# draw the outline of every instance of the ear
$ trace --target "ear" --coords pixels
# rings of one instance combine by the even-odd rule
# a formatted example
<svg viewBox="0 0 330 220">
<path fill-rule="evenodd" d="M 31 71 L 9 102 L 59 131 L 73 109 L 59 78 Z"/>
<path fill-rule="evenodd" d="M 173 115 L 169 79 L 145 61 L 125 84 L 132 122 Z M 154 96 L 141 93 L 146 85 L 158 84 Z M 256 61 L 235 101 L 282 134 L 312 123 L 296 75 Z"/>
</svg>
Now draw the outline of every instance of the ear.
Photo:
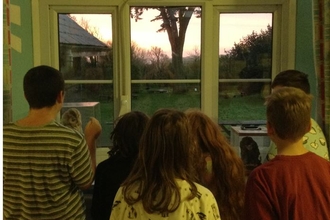
<svg viewBox="0 0 330 220">
<path fill-rule="evenodd" d="M 275 131 L 270 122 L 268 120 L 266 124 L 267 130 L 268 137 L 269 136 L 274 136 L 275 132 Z"/>
<path fill-rule="evenodd" d="M 310 119 L 309 125 L 308 125 L 306 133 L 310 132 L 310 131 L 312 128 L 312 121 Z"/>
<path fill-rule="evenodd" d="M 56 102 L 57 100 L 57 103 L 61 104 L 64 103 L 64 91 L 62 91 L 58 94 L 57 98 Z"/>
</svg>

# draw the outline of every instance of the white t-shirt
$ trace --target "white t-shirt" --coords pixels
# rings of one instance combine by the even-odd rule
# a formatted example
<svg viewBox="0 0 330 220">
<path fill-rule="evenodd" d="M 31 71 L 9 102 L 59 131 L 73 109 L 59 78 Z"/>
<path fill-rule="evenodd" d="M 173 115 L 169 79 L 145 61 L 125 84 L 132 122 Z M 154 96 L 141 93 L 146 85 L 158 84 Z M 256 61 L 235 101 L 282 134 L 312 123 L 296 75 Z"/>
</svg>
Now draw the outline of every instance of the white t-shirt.
<svg viewBox="0 0 330 220">
<path fill-rule="evenodd" d="M 125 220 L 129 219 L 140 220 L 189 220 L 193 219 L 200 220 L 198 219 L 211 220 L 221 220 L 220 215 L 218 207 L 215 199 L 212 193 L 206 188 L 196 183 L 195 184 L 197 187 L 198 192 L 198 196 L 190 200 L 186 199 L 191 195 L 190 186 L 186 181 L 182 180 L 177 180 L 177 183 L 180 187 L 181 198 L 181 202 L 177 210 L 165 216 L 159 213 L 154 213 L 150 214 L 145 211 L 143 207 L 142 202 L 140 201 L 132 205 L 128 205 L 125 201 L 122 192 L 122 186 L 118 191 L 114 200 L 113 206 L 110 218 L 110 220 Z"/>
</svg>

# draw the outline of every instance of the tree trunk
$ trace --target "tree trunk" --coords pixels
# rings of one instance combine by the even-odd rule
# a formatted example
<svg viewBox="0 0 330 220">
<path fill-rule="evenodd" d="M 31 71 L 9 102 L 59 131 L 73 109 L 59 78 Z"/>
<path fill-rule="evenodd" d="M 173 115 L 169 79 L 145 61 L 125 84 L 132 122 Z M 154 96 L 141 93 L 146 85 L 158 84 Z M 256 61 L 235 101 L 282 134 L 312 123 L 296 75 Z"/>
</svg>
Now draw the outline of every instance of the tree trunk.
<svg viewBox="0 0 330 220">
<path fill-rule="evenodd" d="M 169 39 L 171 46 L 172 54 L 172 58 L 173 72 L 176 79 L 185 79 L 186 77 L 183 70 L 183 51 L 186 31 L 194 9 L 193 7 L 187 9 L 183 7 L 178 10 L 178 19 L 175 15 L 177 12 L 177 8 L 161 8 L 160 10 L 163 20 L 164 24 L 164 28 L 166 29 Z M 173 87 L 173 93 L 182 93 L 187 91 L 187 87 L 186 84 L 175 84 Z M 178 29 L 177 20 L 179 23 L 179 27 Z"/>
</svg>

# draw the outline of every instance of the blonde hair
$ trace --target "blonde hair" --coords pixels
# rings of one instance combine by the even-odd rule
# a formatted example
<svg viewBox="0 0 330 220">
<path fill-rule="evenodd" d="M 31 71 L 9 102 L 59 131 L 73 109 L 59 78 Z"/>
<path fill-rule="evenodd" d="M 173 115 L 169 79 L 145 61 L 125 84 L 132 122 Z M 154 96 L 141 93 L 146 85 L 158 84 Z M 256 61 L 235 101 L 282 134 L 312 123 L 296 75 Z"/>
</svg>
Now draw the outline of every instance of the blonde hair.
<svg viewBox="0 0 330 220">
<path fill-rule="evenodd" d="M 61 119 L 61 123 L 66 126 L 76 130 L 80 132 L 81 133 L 83 133 L 82 128 L 82 124 L 81 115 L 79 110 L 75 108 L 70 108 L 64 112 Z"/>
<path fill-rule="evenodd" d="M 266 98 L 267 120 L 268 122 L 273 128 L 279 138 L 289 140 L 295 141 L 301 138 L 306 133 L 309 131 L 311 120 L 311 106 L 312 96 L 299 89 L 292 87 L 282 87 L 275 90 L 271 95 Z"/>
</svg>

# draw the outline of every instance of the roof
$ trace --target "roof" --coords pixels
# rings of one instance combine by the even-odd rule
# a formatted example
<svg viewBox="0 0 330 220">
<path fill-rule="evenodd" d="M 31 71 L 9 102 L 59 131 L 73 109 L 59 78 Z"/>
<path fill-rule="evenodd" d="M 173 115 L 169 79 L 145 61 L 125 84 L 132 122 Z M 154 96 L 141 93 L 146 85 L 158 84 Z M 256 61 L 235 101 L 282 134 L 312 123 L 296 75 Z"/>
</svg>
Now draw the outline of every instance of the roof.
<svg viewBox="0 0 330 220">
<path fill-rule="evenodd" d="M 60 36 L 59 34 L 60 42 L 61 44 L 65 44 L 80 45 L 86 46 L 103 47 L 101 48 L 107 47 L 107 45 L 89 33 L 79 25 L 66 14 L 59 14 L 59 30 Z"/>
</svg>

